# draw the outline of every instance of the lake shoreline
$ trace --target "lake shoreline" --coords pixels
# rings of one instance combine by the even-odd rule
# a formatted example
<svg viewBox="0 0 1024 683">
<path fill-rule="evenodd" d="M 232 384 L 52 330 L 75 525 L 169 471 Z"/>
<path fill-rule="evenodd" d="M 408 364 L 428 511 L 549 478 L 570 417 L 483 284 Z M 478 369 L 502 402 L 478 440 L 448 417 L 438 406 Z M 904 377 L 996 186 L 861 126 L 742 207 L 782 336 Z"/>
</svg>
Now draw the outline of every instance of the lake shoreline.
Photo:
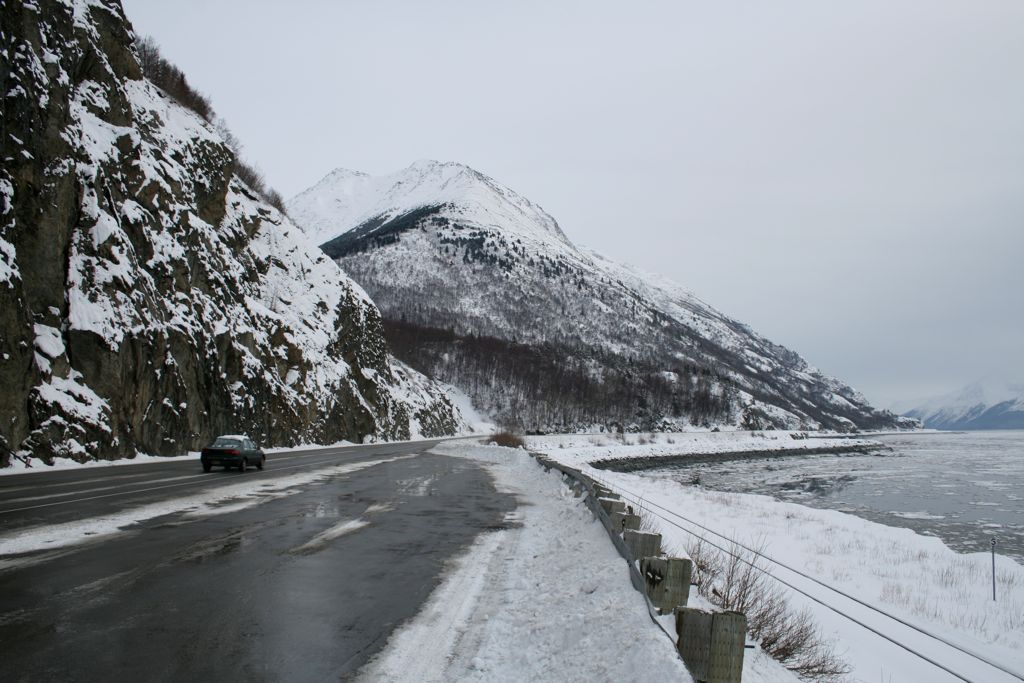
<svg viewBox="0 0 1024 683">
<path fill-rule="evenodd" d="M 690 465 L 726 462 L 740 460 L 744 461 L 783 458 L 795 456 L 834 455 L 883 455 L 891 449 L 880 443 L 815 447 L 799 447 L 771 449 L 750 449 L 727 451 L 715 453 L 657 455 L 598 459 L 589 464 L 598 469 L 628 472 L 668 468 L 677 465 Z"/>
</svg>

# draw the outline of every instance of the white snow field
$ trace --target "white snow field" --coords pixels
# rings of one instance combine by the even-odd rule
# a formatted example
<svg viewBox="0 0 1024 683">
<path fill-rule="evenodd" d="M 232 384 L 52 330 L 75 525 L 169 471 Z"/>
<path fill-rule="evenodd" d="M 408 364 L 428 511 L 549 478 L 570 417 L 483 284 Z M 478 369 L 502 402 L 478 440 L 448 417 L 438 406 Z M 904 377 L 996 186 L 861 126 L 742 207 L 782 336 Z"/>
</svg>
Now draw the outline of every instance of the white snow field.
<svg viewBox="0 0 1024 683">
<path fill-rule="evenodd" d="M 560 473 L 547 473 L 523 450 L 451 442 L 435 447 L 434 452 L 479 461 L 492 473 L 499 489 L 516 495 L 519 501 L 509 529 L 486 533 L 448 569 L 446 577 L 417 616 L 397 629 L 382 652 L 360 672 L 359 681 L 413 680 L 424 683 L 448 681 L 514 682 L 531 681 L 691 681 L 668 636 L 650 619 L 643 596 L 632 588 L 626 563 L 616 552 L 604 528 L 562 482 Z M 795 682 L 795 677 L 759 651 L 747 650 L 744 681 Z"/>
<path fill-rule="evenodd" d="M 765 560 L 764 568 L 792 586 L 781 585 L 794 608 L 809 607 L 825 637 L 852 668 L 850 681 L 946 681 L 965 680 L 992 683 L 1024 680 L 1024 568 L 1007 557 L 996 556 L 998 602 L 992 602 L 991 559 L 987 553 L 958 554 L 936 538 L 920 535 L 908 529 L 890 527 L 837 511 L 810 508 L 758 495 L 716 492 L 647 473 L 620 473 L 593 468 L 586 462 L 609 457 L 639 457 L 665 451 L 671 438 L 675 453 L 733 451 L 762 439 L 748 435 L 628 435 L 634 445 L 588 445 L 579 437 L 528 438 L 529 446 L 604 482 L 645 514 L 663 535 L 664 545 L 682 556 L 698 534 L 727 548 L 731 545 L 708 529 L 751 547 L 762 547 L 765 557 L 781 561 L 796 572 Z M 950 673 L 865 628 L 825 605 L 831 606 L 956 673 Z M 932 638 L 870 608 L 877 608 L 943 639 Z M 834 587 L 872 607 L 834 592 L 822 584 Z M 989 665 L 967 653 L 974 653 L 998 666 Z M 798 448 L 816 440 L 807 441 L 791 442 Z"/>
</svg>

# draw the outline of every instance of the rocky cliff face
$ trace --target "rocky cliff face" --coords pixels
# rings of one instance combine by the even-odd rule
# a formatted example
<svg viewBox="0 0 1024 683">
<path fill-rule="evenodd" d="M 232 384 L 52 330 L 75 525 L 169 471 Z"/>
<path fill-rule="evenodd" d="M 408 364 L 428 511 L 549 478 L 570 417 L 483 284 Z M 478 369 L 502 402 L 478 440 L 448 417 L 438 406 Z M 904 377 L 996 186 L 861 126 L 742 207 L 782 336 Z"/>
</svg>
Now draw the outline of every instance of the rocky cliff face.
<svg viewBox="0 0 1024 683">
<path fill-rule="evenodd" d="M 390 358 L 382 333 L 380 314 L 364 292 L 307 241 L 286 217 L 260 200 L 235 174 L 236 157 L 205 121 L 173 102 L 142 77 L 130 27 L 118 2 L 110 0 L 13 0 L 0 6 L 0 85 L 5 96 L 0 103 L 0 387 L 0 465 L 20 457 L 116 458 L 142 452 L 173 454 L 196 448 L 215 433 L 245 431 L 267 445 L 450 433 L 457 425 L 458 414 L 438 387 Z"/>
</svg>

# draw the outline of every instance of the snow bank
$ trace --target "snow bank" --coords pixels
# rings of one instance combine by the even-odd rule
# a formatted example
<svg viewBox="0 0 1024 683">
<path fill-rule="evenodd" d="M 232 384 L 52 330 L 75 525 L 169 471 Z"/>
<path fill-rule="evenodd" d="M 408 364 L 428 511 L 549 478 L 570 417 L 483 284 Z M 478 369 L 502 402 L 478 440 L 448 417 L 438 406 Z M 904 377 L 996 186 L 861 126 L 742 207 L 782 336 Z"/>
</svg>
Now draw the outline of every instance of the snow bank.
<svg viewBox="0 0 1024 683">
<path fill-rule="evenodd" d="M 466 428 L 465 434 L 469 435 L 478 434 L 490 434 L 496 432 L 498 428 L 492 419 L 480 411 L 472 402 L 471 398 L 463 391 L 452 385 L 441 383 L 442 388 L 446 391 L 449 398 L 461 416 Z"/>
<path fill-rule="evenodd" d="M 12 458 L 10 466 L 0 469 L 0 477 L 18 474 L 89 468 L 145 464 L 164 463 L 179 460 L 200 457 L 196 451 L 184 455 L 176 456 L 159 456 L 144 454 L 138 454 L 134 457 L 117 460 L 98 460 L 83 462 L 79 462 L 70 458 L 54 458 L 52 464 L 47 464 L 41 460 L 33 459 L 26 462 L 18 458 Z"/>
<path fill-rule="evenodd" d="M 529 448 L 547 453 L 564 464 L 578 469 L 601 460 L 661 457 L 685 455 L 698 456 L 761 451 L 796 452 L 832 448 L 838 449 L 885 448 L 883 444 L 865 439 L 835 438 L 807 438 L 807 432 L 779 431 L 693 431 L 675 433 L 566 435 L 531 436 L 525 438 Z"/>
</svg>

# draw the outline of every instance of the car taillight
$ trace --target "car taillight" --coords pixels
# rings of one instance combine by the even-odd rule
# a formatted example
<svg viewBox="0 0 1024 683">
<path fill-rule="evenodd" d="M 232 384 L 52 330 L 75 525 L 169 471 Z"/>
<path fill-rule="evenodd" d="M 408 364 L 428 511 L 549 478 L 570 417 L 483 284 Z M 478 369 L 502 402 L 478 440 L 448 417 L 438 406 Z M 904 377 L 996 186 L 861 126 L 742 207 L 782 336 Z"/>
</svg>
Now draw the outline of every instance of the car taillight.
<svg viewBox="0 0 1024 683">
<path fill-rule="evenodd" d="M 232 450 L 227 450 L 226 453 L 233 456 L 238 456 L 240 455 L 240 451 L 236 449 L 230 449 Z"/>
</svg>

